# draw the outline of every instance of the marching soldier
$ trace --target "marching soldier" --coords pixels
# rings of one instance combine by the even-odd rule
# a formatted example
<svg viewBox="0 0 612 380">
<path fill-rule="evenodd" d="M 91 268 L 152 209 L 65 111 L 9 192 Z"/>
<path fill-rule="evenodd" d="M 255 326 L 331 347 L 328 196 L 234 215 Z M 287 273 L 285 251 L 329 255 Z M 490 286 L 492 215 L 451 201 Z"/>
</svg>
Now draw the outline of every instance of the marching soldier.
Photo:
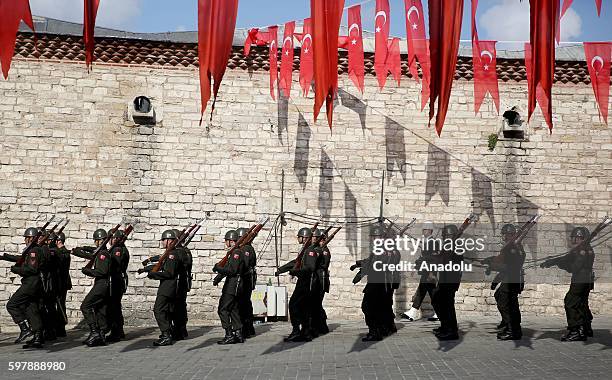
<svg viewBox="0 0 612 380">
<path fill-rule="evenodd" d="M 66 238 L 64 233 L 60 231 L 55 240 L 56 252 L 59 262 L 58 277 L 59 277 L 57 293 L 58 301 L 58 311 L 59 315 L 57 319 L 56 334 L 59 337 L 66 337 L 66 332 L 65 328 L 66 322 L 66 306 L 67 292 L 72 288 L 72 284 L 70 274 L 70 261 L 71 263 L 70 251 L 65 246 L 65 242 Z"/>
<path fill-rule="evenodd" d="M 311 323 L 311 318 L 313 310 L 313 295 L 318 293 L 318 284 L 316 271 L 318 254 L 315 248 L 314 244 L 310 244 L 313 232 L 310 227 L 304 227 L 299 230 L 297 236 L 298 243 L 302 246 L 303 254 L 299 261 L 295 260 L 294 267 L 288 272 L 293 276 L 297 276 L 297 282 L 289 303 L 290 317 L 292 327 L 292 331 L 289 336 L 284 339 L 288 342 L 306 342 L 312 340 Z M 286 264 L 290 266 L 291 262 Z M 309 244 L 306 248 L 305 244 Z"/>
<path fill-rule="evenodd" d="M 242 325 L 242 334 L 245 339 L 255 336 L 255 330 L 253 324 L 253 308 L 251 298 L 252 292 L 256 284 L 256 263 L 257 259 L 256 254 L 251 242 L 247 242 L 242 248 L 247 269 L 242 278 L 243 286 L 243 291 L 240 298 L 239 305 L 240 317 Z M 239 239 L 248 233 L 249 229 L 245 228 L 239 228 L 237 231 Z"/>
<path fill-rule="evenodd" d="M 501 327 L 496 339 L 503 340 L 519 340 L 522 338 L 521 321 L 521 316 L 518 298 L 523 289 L 523 271 L 522 269 L 525 258 L 525 253 L 522 244 L 512 241 L 517 232 L 516 226 L 510 224 L 505 224 L 501 230 L 503 241 L 505 245 L 499 255 L 487 258 L 482 262 L 489 266 L 490 270 L 499 272 L 494 283 L 502 282 L 495 294 L 498 309 L 502 318 Z"/>
<path fill-rule="evenodd" d="M 363 276 L 367 276 L 367 283 L 363 290 L 364 294 L 361 307 L 368 328 L 368 332 L 366 336 L 362 338 L 362 341 L 381 341 L 386 330 L 385 325 L 388 318 L 385 313 L 389 311 L 385 308 L 386 291 L 385 274 L 374 269 L 385 262 L 385 255 L 375 255 L 373 250 L 367 259 L 359 260 L 349 269 L 361 268 L 359 272 L 355 277 L 353 281 L 354 284 L 358 283 Z M 377 239 L 382 239 L 385 235 L 383 226 L 379 224 L 373 227 L 370 233 L 372 243 Z"/>
<path fill-rule="evenodd" d="M 175 340 L 182 340 L 188 338 L 187 324 L 188 320 L 187 307 L 187 295 L 191 288 L 192 273 L 191 273 L 193 261 L 191 252 L 187 247 L 180 243 L 177 247 L 177 252 L 181 270 L 179 274 L 177 296 L 172 319 L 173 329 L 173 336 Z M 182 233 L 178 230 L 174 230 L 177 237 Z"/>
<path fill-rule="evenodd" d="M 94 232 L 93 236 L 95 247 L 78 247 L 73 249 L 72 253 L 76 256 L 94 261 L 91 267 L 87 266 L 82 269 L 82 273 L 89 277 L 95 278 L 93 286 L 81 304 L 81 308 L 84 318 L 90 329 L 90 333 L 84 344 L 90 347 L 106 345 L 105 335 L 108 330 L 107 318 L 106 314 L 107 312 L 109 293 L 112 259 L 109 255 L 107 247 L 103 244 L 108 236 L 107 231 L 103 229 L 99 229 Z M 97 249 L 99 251 L 94 256 Z"/>
<path fill-rule="evenodd" d="M 588 299 L 593 283 L 593 275 L 594 251 L 590 244 L 590 231 L 585 227 L 575 227 L 570 235 L 572 248 L 568 254 L 561 257 L 544 261 L 541 265 L 542 269 L 556 266 L 572 274 L 570 286 L 564 300 L 568 329 L 567 333 L 561 337 L 561 341 L 583 341 L 587 340 L 587 336 L 592 336 L 591 321 L 592 316 L 588 306 Z"/>
<path fill-rule="evenodd" d="M 108 323 L 111 329 L 110 333 L 106 338 L 106 342 L 117 342 L 126 337 L 123 329 L 124 319 L 122 311 L 122 298 L 126 291 L 128 283 L 127 276 L 127 269 L 129 262 L 129 252 L 124 243 L 118 241 L 125 236 L 123 231 L 117 229 L 110 241 L 113 250 L 110 254 L 112 259 L 111 272 L 110 296 L 107 313 Z"/>
<path fill-rule="evenodd" d="M 419 272 L 420 276 L 419 284 L 412 298 L 412 307 L 406 312 L 402 313 L 402 318 L 410 321 L 414 321 L 420 319 L 420 309 L 423 301 L 428 293 L 431 300 L 433 297 L 433 293 L 436 286 L 436 274 L 428 271 L 423 271 Z M 415 261 L 415 266 L 419 268 L 422 262 L 430 262 L 432 256 L 436 254 L 434 240 L 431 239 L 434 230 L 434 226 L 432 222 L 428 221 L 423 224 L 422 232 L 425 244 L 421 252 L 421 257 Z M 429 319 L 433 321 L 438 320 L 436 313 Z"/>
<path fill-rule="evenodd" d="M 432 305 L 440 321 L 440 327 L 434 330 L 435 336 L 442 341 L 459 339 L 455 307 L 455 294 L 458 290 L 460 285 L 462 275 L 462 271 L 443 271 L 438 273 L 438 282 L 432 300 Z M 454 248 L 456 240 L 459 234 L 459 230 L 456 226 L 451 224 L 444 227 L 442 231 L 443 247 L 440 254 L 437 258 L 441 264 L 460 264 L 463 260 L 463 256 L 456 253 Z M 450 240 L 452 243 L 450 248 L 448 248 L 446 242 Z"/>
<path fill-rule="evenodd" d="M 147 277 L 155 280 L 159 280 L 160 282 L 154 307 L 154 315 L 161 332 L 160 338 L 154 342 L 154 346 L 166 346 L 174 344 L 171 328 L 171 324 L 172 308 L 176 302 L 178 285 L 177 279 L 181 270 L 179 260 L 180 249 L 175 247 L 162 262 L 160 270 L 156 272 L 149 271 Z M 161 240 L 163 248 L 168 249 L 177 238 L 176 234 L 174 230 L 167 230 L 162 233 Z M 164 258 L 161 256 L 160 261 Z"/>
<path fill-rule="evenodd" d="M 215 279 L 212 284 L 216 286 L 223 277 L 226 277 L 219 302 L 218 313 L 226 335 L 217 343 L 222 345 L 229 344 L 243 343 L 244 339 L 242 335 L 242 325 L 240 317 L 239 306 L 240 296 L 243 291 L 242 276 L 246 273 L 244 256 L 242 251 L 239 247 L 235 247 L 238 237 L 238 233 L 234 230 L 228 230 L 225 235 L 225 247 L 229 254 L 224 265 L 216 263 L 213 268 L 213 272 L 220 274 Z"/>
<path fill-rule="evenodd" d="M 42 322 L 39 307 L 39 303 L 42 296 L 42 286 L 39 266 L 43 254 L 41 248 L 35 243 L 31 248 L 20 255 L 3 254 L 2 259 L 8 261 L 16 263 L 9 269 L 14 273 L 22 277 L 21 285 L 11 297 L 7 303 L 7 310 L 15 322 L 20 328 L 20 334 L 15 343 L 21 343 L 31 338 L 23 347 L 26 348 L 42 348 Z M 24 236 L 26 246 L 29 246 L 38 235 L 38 228 L 31 227 L 25 230 Z"/>
<path fill-rule="evenodd" d="M 317 277 L 319 281 L 318 292 L 315 296 L 315 305 L 313 309 L 312 323 L 313 331 L 318 335 L 323 335 L 329 333 L 329 328 L 327 324 L 327 315 L 323 305 L 325 293 L 329 293 L 330 286 L 329 269 L 331 258 L 331 254 L 327 246 L 323 246 L 327 238 L 324 230 L 318 229 L 314 231 L 315 246 L 318 256 L 316 267 Z"/>
</svg>

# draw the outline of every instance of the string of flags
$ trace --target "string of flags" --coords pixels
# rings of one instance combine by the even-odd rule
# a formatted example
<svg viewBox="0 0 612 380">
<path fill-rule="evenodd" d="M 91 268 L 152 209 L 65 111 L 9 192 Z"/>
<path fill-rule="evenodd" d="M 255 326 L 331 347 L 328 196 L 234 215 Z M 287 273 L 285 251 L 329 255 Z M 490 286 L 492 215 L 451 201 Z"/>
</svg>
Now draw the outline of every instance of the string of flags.
<svg viewBox="0 0 612 380">
<path fill-rule="evenodd" d="M 250 29 L 244 44 L 244 54 L 248 56 L 252 46 L 267 46 L 269 51 L 270 79 L 270 95 L 274 100 L 279 92 L 287 99 L 291 95 L 295 41 L 301 44 L 299 62 L 299 81 L 303 96 L 307 96 L 313 84 L 315 91 L 315 121 L 322 105 L 326 104 L 328 124 L 332 127 L 333 105 L 338 89 L 338 48 L 348 51 L 348 75 L 355 87 L 363 94 L 365 83 L 364 48 L 361 3 L 345 8 L 343 0 L 311 0 L 311 17 L 303 20 L 302 31 L 297 33 L 295 20 L 285 23 L 281 41 L 278 35 L 278 25 Z M 428 0 L 429 22 L 429 40 L 426 33 L 424 8 L 421 0 L 404 0 L 404 16 L 408 56 L 407 61 L 409 73 L 421 86 L 421 111 L 429 101 L 430 120 L 435 119 L 436 133 L 441 134 L 449 102 L 458 54 L 464 0 Z M 572 4 L 572 0 L 539 0 L 530 0 L 530 41 L 525 44 L 525 61 L 528 83 L 528 113 L 530 119 L 538 103 L 551 132 L 553 127 L 551 95 L 555 68 L 555 41 L 559 42 L 560 21 Z M 238 0 L 198 0 L 198 50 L 200 71 L 201 109 L 202 116 L 211 97 L 213 109 L 231 51 L 237 15 Z M 479 40 L 476 19 L 478 0 L 471 0 L 472 55 L 474 78 L 474 109 L 477 114 L 488 93 L 491 97 L 498 113 L 500 106 L 497 72 L 497 58 L 496 41 Z M 401 78 L 400 38 L 390 36 L 390 11 L 389 0 L 375 0 L 374 27 L 375 40 L 374 69 L 380 90 L 384 89 L 389 73 L 399 86 Z M 29 0 L 0 0 L 0 64 L 3 76 L 7 80 L 15 45 L 17 33 L 21 20 L 34 32 L 34 27 Z M 612 53 L 612 42 L 584 42 L 584 52 L 593 89 L 601 118 L 607 124 Z M 95 23 L 101 0 L 84 0 L 83 35 L 86 67 L 89 71 L 94 60 L 95 41 L 94 37 Z M 338 35 L 344 10 L 347 10 L 347 35 Z M 595 0 L 598 16 L 601 12 L 602 0 Z M 281 52 L 280 67 L 278 60 L 279 43 Z"/>
</svg>

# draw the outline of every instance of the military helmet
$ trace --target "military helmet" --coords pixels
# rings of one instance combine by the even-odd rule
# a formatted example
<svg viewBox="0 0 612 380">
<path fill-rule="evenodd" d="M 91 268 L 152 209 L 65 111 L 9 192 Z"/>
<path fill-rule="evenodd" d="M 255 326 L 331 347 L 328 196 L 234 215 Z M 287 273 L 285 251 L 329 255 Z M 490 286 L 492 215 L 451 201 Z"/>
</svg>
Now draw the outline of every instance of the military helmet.
<svg viewBox="0 0 612 380">
<path fill-rule="evenodd" d="M 248 228 L 238 228 L 236 231 L 238 235 L 239 239 L 240 238 L 247 234 L 249 230 Z"/>
<path fill-rule="evenodd" d="M 108 236 L 108 234 L 106 230 L 102 229 L 98 229 L 94 232 L 93 237 L 93 239 L 96 240 L 103 240 L 107 238 Z"/>
<path fill-rule="evenodd" d="M 177 229 L 172 229 L 172 231 L 174 231 L 177 238 L 179 238 L 181 235 L 182 233 L 183 232 Z"/>
<path fill-rule="evenodd" d="M 513 235 L 517 233 L 517 231 L 516 227 L 512 224 L 504 224 L 501 229 L 501 234 L 504 235 Z"/>
<path fill-rule="evenodd" d="M 325 232 L 321 229 L 318 228 L 314 230 L 312 236 L 318 238 L 322 237 L 323 236 L 323 232 Z"/>
<path fill-rule="evenodd" d="M 118 229 L 113 235 L 112 237 L 115 238 L 121 238 L 125 236 L 125 234 L 123 230 Z M 111 232 L 110 230 L 109 233 Z"/>
<path fill-rule="evenodd" d="M 376 237 L 379 236 L 383 236 L 384 234 L 384 228 L 381 224 L 377 224 L 372 228 L 370 232 L 370 236 Z"/>
<path fill-rule="evenodd" d="M 237 231 L 235 230 L 228 230 L 225 235 L 224 239 L 226 240 L 233 241 L 237 241 L 239 237 Z"/>
<path fill-rule="evenodd" d="M 572 230 L 571 235 L 572 238 L 581 238 L 586 240 L 590 237 L 590 233 L 588 229 L 585 227 L 579 226 L 581 227 L 576 227 Z"/>
<path fill-rule="evenodd" d="M 177 237 L 175 231 L 171 229 L 167 230 L 166 230 L 163 232 L 160 240 L 176 239 Z"/>
<path fill-rule="evenodd" d="M 60 232 L 57 236 L 57 240 L 62 242 L 63 243 L 65 242 L 66 238 L 65 234 L 62 232 Z"/>
<path fill-rule="evenodd" d="M 26 229 L 23 235 L 23 237 L 35 237 L 38 233 L 38 228 L 34 227 L 30 227 Z"/>
<path fill-rule="evenodd" d="M 448 224 L 450 225 L 445 225 L 443 229 L 442 230 L 442 236 L 445 238 L 453 238 L 458 234 L 458 230 L 457 226 L 453 224 Z"/>
<path fill-rule="evenodd" d="M 298 232 L 297 236 L 300 237 L 308 238 L 313 236 L 313 232 L 311 228 L 307 227 L 302 227 Z"/>
<path fill-rule="evenodd" d="M 57 238 L 57 236 L 55 232 L 52 232 L 48 235 L 47 240 L 51 241 L 55 241 Z"/>
</svg>

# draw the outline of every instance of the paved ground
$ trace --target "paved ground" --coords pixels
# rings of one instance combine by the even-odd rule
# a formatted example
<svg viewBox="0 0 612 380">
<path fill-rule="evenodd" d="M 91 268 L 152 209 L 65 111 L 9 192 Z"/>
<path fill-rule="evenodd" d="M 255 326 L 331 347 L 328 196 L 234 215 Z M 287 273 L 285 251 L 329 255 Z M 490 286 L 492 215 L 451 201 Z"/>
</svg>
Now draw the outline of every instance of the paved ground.
<svg viewBox="0 0 612 380">
<path fill-rule="evenodd" d="M 496 319 L 492 317 L 480 318 L 465 318 L 459 325 L 463 332 L 461 341 L 440 343 L 429 332 L 437 324 L 429 322 L 398 323 L 400 330 L 397 334 L 381 342 L 363 344 L 360 339 L 365 330 L 362 322 L 330 322 L 331 333 L 310 343 L 284 343 L 281 338 L 290 330 L 287 323 L 265 324 L 257 326 L 258 336 L 242 345 L 219 346 L 215 343 L 222 335 L 221 329 L 208 327 L 192 328 L 190 338 L 171 347 L 155 348 L 150 345 L 158 333 L 155 328 L 128 329 L 128 341 L 98 348 L 88 348 L 79 344 L 86 332 L 72 330 L 64 341 L 48 345 L 42 351 L 26 351 L 12 343 L 14 335 L 0 334 L 0 379 L 62 378 L 69 379 L 221 379 L 225 380 L 238 379 L 443 379 L 449 378 L 542 379 L 609 378 L 612 371 L 612 318 L 596 318 L 594 325 L 595 337 L 587 342 L 562 343 L 558 340 L 565 322 L 559 317 L 546 318 L 526 317 L 524 324 L 525 338 L 516 342 L 498 342 L 493 332 Z M 65 371 L 9 371 L 9 361 L 64 361 L 67 367 Z"/>
</svg>

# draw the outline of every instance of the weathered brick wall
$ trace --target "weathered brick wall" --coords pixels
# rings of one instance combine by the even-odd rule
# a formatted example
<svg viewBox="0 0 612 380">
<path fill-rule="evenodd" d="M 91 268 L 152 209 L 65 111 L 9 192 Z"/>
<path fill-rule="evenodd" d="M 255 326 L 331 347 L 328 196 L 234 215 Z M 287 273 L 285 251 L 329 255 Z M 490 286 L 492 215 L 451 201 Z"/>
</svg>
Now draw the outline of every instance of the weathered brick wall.
<svg viewBox="0 0 612 380">
<path fill-rule="evenodd" d="M 315 216 L 378 216 L 382 170 L 388 170 L 385 186 L 386 216 L 459 223 L 473 209 L 483 212 L 481 223 L 522 221 L 539 209 L 548 223 L 595 223 L 610 211 L 612 181 L 611 132 L 599 121 L 591 86 L 557 84 L 554 89 L 555 131 L 550 136 L 538 110 L 528 130 L 529 141 L 520 143 L 501 141 L 492 153 L 487 150 L 487 135 L 497 132 L 501 120 L 488 100 L 477 117 L 473 113 L 473 83 L 461 80 L 455 83 L 450 109 L 441 139 L 427 125 L 426 112 L 420 112 L 419 86 L 405 77 L 400 87 L 390 84 L 380 93 L 373 77 L 366 78 L 366 94 L 359 96 L 345 75 L 340 78 L 341 95 L 334 116 L 334 130 L 328 130 L 323 113 L 318 124 L 313 124 L 312 97 L 301 98 L 295 82 L 291 101 L 270 100 L 267 72 L 227 71 L 212 122 L 199 126 L 199 88 L 196 71 L 138 67 L 98 66 L 88 75 L 83 65 L 19 60 L 14 63 L 9 80 L 0 82 L 0 145 L 0 251 L 14 252 L 23 247 L 21 232 L 41 215 L 62 214 L 72 218 L 66 230 L 68 247 L 89 244 L 94 229 L 124 222 L 135 223 L 135 232 L 128 244 L 132 257 L 129 270 L 135 271 L 144 257 L 160 251 L 157 239 L 166 227 L 180 227 L 209 214 L 202 238 L 193 244 L 195 281 L 189 297 L 190 318 L 195 321 L 217 321 L 216 308 L 220 289 L 211 286 L 211 267 L 222 255 L 222 232 L 254 221 L 262 215 L 276 216 L 280 206 L 281 170 L 285 171 L 285 209 Z M 360 306 L 362 285 L 352 286 L 349 265 L 360 252 L 361 229 L 345 228 L 332 244 L 332 289 L 325 302 L 331 318 L 361 318 Z M 521 298 L 524 312 L 562 314 L 566 275 L 556 271 L 551 285 L 528 285 Z M 152 312 L 157 282 L 133 277 L 123 306 L 130 324 L 154 324 Z M 598 247 L 597 273 L 602 277 L 590 299 L 593 312 L 612 314 L 609 245 Z M 496 314 L 492 291 L 484 284 L 463 284 L 456 300 L 461 311 Z M 127 120 L 127 103 L 140 94 L 152 97 L 159 121 L 155 127 L 137 127 Z M 84 262 L 76 257 L 72 263 L 74 288 L 69 294 L 69 316 L 72 324 L 80 320 L 79 305 L 92 283 L 79 272 Z M 526 111 L 526 82 L 499 83 L 503 110 L 515 105 Z M 19 283 L 6 264 L 0 264 L 0 304 L 4 305 Z M 282 262 L 295 255 L 294 235 L 299 223 L 290 220 L 285 228 Z M 274 242 L 260 257 L 260 282 L 266 282 L 274 270 Z M 395 300 L 400 312 L 407 305 L 416 284 L 406 281 Z M 268 234 L 269 224 L 255 244 L 257 250 Z M 5 308 L 1 307 L 0 323 L 10 320 Z M 539 272 L 528 272 L 535 279 Z"/>
</svg>

